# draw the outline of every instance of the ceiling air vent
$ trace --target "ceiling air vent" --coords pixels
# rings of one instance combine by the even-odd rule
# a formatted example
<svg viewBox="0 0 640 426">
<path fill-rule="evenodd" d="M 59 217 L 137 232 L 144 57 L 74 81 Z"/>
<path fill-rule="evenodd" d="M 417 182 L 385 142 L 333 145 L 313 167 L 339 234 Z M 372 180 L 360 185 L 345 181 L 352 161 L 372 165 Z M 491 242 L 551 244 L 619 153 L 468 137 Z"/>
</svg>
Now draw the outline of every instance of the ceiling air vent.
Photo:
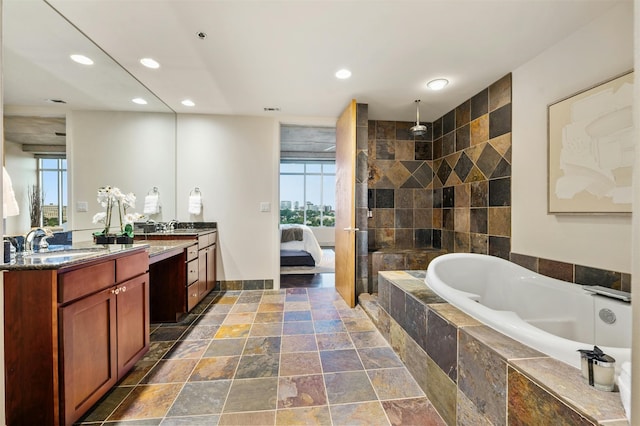
<svg viewBox="0 0 640 426">
<path fill-rule="evenodd" d="M 264 111 L 267 112 L 279 112 L 280 110 L 280 108 L 278 107 L 264 107 Z"/>
</svg>

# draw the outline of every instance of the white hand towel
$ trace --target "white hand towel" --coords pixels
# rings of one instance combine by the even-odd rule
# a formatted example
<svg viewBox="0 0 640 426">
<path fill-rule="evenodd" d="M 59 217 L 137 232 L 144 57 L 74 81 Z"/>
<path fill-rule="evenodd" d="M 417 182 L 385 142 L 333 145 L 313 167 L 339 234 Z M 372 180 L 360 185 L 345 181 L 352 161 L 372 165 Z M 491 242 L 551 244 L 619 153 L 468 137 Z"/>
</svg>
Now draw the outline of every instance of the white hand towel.
<svg viewBox="0 0 640 426">
<path fill-rule="evenodd" d="M 145 197 L 144 210 L 143 209 L 144 214 L 155 214 L 159 213 L 160 207 L 159 198 L 158 194 L 150 194 Z"/>
<path fill-rule="evenodd" d="M 11 179 L 5 167 L 3 165 L 3 208 L 4 218 L 11 216 L 15 216 L 19 214 L 19 208 L 12 185 Z"/>
<path fill-rule="evenodd" d="M 189 196 L 189 200 L 188 211 L 189 213 L 195 215 L 199 215 L 201 212 L 202 202 L 200 194 L 193 194 Z"/>
</svg>

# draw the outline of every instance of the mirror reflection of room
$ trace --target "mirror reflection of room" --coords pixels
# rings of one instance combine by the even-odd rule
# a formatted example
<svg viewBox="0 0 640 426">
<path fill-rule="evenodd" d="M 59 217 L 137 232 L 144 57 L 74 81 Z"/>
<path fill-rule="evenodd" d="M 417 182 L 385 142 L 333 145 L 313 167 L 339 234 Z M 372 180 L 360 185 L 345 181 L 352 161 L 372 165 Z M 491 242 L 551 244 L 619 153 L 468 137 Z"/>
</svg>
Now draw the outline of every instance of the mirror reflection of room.
<svg viewBox="0 0 640 426">
<path fill-rule="evenodd" d="M 159 186 L 169 194 L 174 194 L 175 182 L 167 175 L 156 173 L 156 167 L 172 169 L 168 156 L 156 156 L 154 165 L 136 164 L 143 177 L 123 172 L 132 168 L 137 159 L 123 154 L 130 151 L 134 141 L 142 146 L 155 142 L 156 149 L 173 151 L 175 144 L 175 114 L 161 101 L 73 26 L 46 2 L 3 1 L 3 164 L 10 180 L 18 211 L 5 211 L 4 234 L 15 250 L 24 250 L 24 238 L 31 230 L 42 229 L 51 236 L 46 239 L 49 244 L 69 244 L 73 241 L 89 241 L 100 225 L 93 223 L 92 218 L 100 208 L 95 195 L 97 188 L 107 185 L 119 186 L 139 195 L 141 204 L 148 189 Z M 175 219 L 174 202 L 166 196 L 164 214 L 152 216 L 157 221 Z M 132 103 L 134 97 L 145 100 L 146 104 Z"/>
</svg>

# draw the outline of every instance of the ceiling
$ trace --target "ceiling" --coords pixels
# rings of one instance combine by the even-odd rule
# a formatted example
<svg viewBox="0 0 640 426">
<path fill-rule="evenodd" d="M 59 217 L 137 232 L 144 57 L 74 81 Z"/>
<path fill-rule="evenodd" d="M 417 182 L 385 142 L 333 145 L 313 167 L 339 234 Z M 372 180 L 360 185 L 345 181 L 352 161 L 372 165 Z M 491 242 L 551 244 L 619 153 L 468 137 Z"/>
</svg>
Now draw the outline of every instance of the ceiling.
<svg viewBox="0 0 640 426">
<path fill-rule="evenodd" d="M 136 91 L 141 83 L 159 98 L 150 108 L 169 108 L 180 113 L 225 114 L 285 117 L 336 117 L 351 99 L 369 104 L 369 119 L 415 121 L 415 99 L 421 99 L 420 112 L 421 121 L 432 121 L 617 4 L 632 0 L 492 0 L 415 0 L 361 1 L 293 0 L 47 0 L 54 8 L 94 42 L 140 82 L 127 90 Z M 44 73 L 56 71 L 54 63 L 68 57 L 70 44 L 63 31 L 52 48 L 37 50 L 26 40 L 31 31 L 25 29 L 20 21 L 9 21 L 5 14 L 5 34 L 13 26 L 21 36 L 4 41 L 14 43 L 17 47 L 5 51 L 8 56 L 19 55 L 15 69 L 3 70 L 12 82 L 10 99 L 25 105 L 35 99 L 42 101 L 41 87 L 12 76 L 21 75 L 21 62 L 46 59 L 34 75 L 42 82 Z M 76 108 L 91 109 L 95 103 L 109 109 L 114 86 L 100 79 L 102 63 L 98 63 L 93 75 L 94 87 Z M 25 15 L 37 32 L 53 26 L 51 15 Z M 429 91 L 424 83 L 439 76 L 449 79 L 450 85 L 440 92 Z M 162 65 L 158 70 L 147 69 L 138 62 L 141 57 L 152 57 Z M 73 98 L 77 92 L 74 82 L 81 77 L 65 75 L 64 85 Z M 339 80 L 333 75 L 340 68 L 349 68 L 353 73 L 351 79 Z M 41 0 L 4 0 L 5 8 Z M 189 108 L 180 103 L 186 97 L 197 104 Z M 204 40 L 197 36 L 198 32 L 207 33 Z M 58 75 L 49 80 L 58 82 L 62 77 Z M 274 113 L 263 108 L 280 108 Z M 88 55 L 97 49 L 88 47 Z"/>
</svg>

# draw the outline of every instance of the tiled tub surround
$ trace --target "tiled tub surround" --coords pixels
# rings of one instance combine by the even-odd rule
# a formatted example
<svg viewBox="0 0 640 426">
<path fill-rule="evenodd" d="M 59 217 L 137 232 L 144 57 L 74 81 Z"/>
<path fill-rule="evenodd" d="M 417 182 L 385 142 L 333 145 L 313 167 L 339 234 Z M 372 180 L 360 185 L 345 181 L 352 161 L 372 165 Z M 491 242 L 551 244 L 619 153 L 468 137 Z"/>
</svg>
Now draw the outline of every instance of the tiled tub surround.
<svg viewBox="0 0 640 426">
<path fill-rule="evenodd" d="M 631 360 L 632 322 L 631 303 L 588 292 L 594 286 L 582 286 L 540 275 L 504 259 L 493 256 L 471 253 L 453 253 L 435 258 L 426 271 L 426 285 L 435 293 L 452 305 L 486 325 L 509 337 L 574 367 L 581 368 L 581 361 L 577 351 L 592 348 L 595 344 L 616 360 L 618 372 L 623 363 Z M 605 311 L 609 316 L 602 316 Z"/>
<path fill-rule="evenodd" d="M 413 270 L 426 270 L 430 262 L 436 257 L 445 253 L 442 249 L 432 248 L 425 249 L 382 249 L 370 253 L 370 259 L 371 270 L 369 275 L 371 278 L 371 293 L 378 293 L 378 271 Z"/>
<path fill-rule="evenodd" d="M 424 284 L 424 271 L 387 271 L 379 273 L 379 288 L 377 325 L 382 334 L 390 343 L 447 424 L 475 425 L 488 424 L 500 425 L 513 424 L 623 425 L 627 424 L 619 393 L 598 391 L 584 383 L 579 370 L 536 351 L 505 336 L 482 324 L 441 299 Z"/>
<path fill-rule="evenodd" d="M 630 274 L 596 268 L 541 258 L 515 253 L 511 253 L 510 260 L 515 263 L 528 269 L 546 276 L 582 285 L 598 285 L 628 292 L 631 292 L 631 276 Z"/>
</svg>

